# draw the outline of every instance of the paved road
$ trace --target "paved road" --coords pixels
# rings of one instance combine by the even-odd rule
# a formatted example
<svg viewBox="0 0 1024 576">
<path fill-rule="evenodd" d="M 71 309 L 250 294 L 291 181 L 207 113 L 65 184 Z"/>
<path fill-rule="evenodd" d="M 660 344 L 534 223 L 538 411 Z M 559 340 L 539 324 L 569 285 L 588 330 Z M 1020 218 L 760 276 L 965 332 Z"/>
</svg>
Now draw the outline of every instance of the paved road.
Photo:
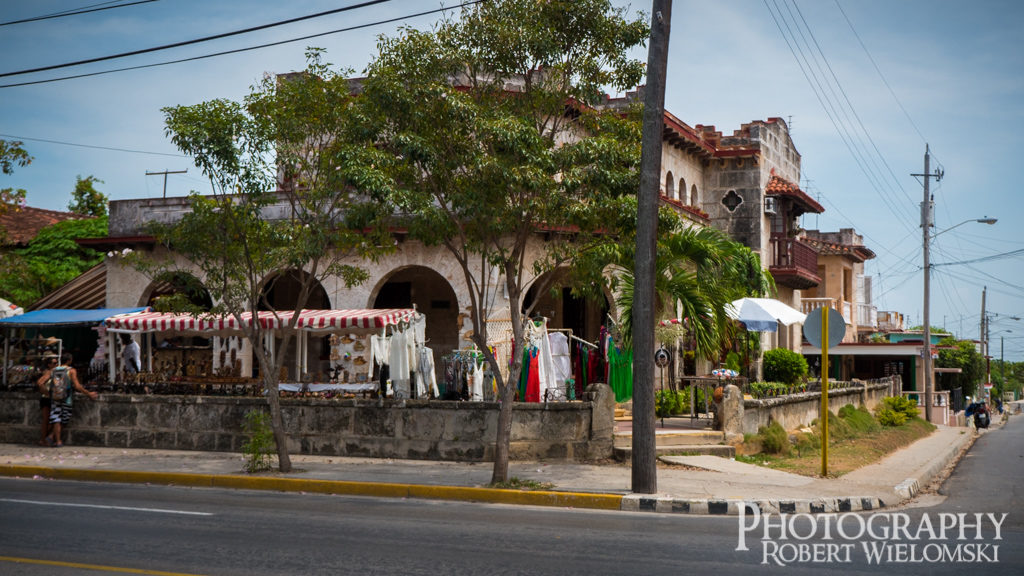
<svg viewBox="0 0 1024 576">
<path fill-rule="evenodd" d="M 1003 428 L 983 435 L 938 495 L 926 497 L 908 510 L 832 516 L 827 536 L 825 516 L 796 517 L 785 540 L 780 538 L 777 518 L 765 539 L 762 524 L 744 533 L 747 551 L 737 551 L 741 519 L 484 505 L 440 502 L 32 480 L 0 479 L 0 574 L 97 574 L 96 567 L 132 568 L 143 574 L 165 573 L 214 575 L 313 574 L 731 574 L 739 572 L 761 574 L 1024 574 L 1024 517 L 1017 480 L 1024 472 L 1024 418 L 1016 418 Z M 919 535 L 924 517 L 937 532 L 943 520 L 952 523 L 944 538 L 927 533 L 919 539 L 881 537 L 884 530 L 903 520 L 910 534 Z M 964 513 L 972 523 L 976 512 L 983 514 L 980 539 L 971 527 L 960 541 L 958 517 L 942 515 Z M 957 555 L 960 561 L 912 561 L 929 553 Z M 884 549 L 881 563 L 870 561 L 867 550 Z M 869 524 L 875 528 L 874 536 L 861 529 Z M 39 561 L 65 562 L 59 567 Z M 14 557 L 35 563 L 16 563 Z"/>
</svg>

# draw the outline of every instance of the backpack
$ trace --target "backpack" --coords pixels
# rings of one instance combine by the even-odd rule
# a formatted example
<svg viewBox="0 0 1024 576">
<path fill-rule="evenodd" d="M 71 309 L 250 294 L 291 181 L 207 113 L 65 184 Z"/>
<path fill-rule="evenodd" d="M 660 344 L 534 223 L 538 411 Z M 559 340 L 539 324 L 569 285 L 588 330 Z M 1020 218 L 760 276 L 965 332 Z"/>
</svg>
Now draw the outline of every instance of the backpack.
<svg viewBox="0 0 1024 576">
<path fill-rule="evenodd" d="M 64 400 L 69 394 L 71 388 L 69 370 L 67 366 L 58 366 L 52 370 L 51 375 L 48 381 L 48 385 L 51 399 L 59 401 Z"/>
</svg>

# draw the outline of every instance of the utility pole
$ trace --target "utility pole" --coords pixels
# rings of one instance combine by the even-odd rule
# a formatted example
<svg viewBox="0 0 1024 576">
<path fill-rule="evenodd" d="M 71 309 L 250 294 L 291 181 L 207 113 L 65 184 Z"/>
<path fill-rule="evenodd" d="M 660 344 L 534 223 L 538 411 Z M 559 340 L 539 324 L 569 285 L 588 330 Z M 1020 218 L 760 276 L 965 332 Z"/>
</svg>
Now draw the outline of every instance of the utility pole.
<svg viewBox="0 0 1024 576">
<path fill-rule="evenodd" d="M 651 494 L 657 492 L 654 384 L 654 354 L 655 272 L 658 196 L 661 170 L 662 138 L 664 123 L 664 98 L 672 4 L 671 0 L 653 0 L 642 130 L 641 179 L 638 194 L 638 215 L 635 266 L 635 291 L 633 307 L 633 348 L 634 346 L 631 480 L 633 492 Z"/>
<path fill-rule="evenodd" d="M 163 198 L 166 198 L 167 178 L 167 174 L 182 174 L 187 173 L 187 169 L 180 171 L 170 171 L 166 170 L 162 172 L 152 172 L 146 171 L 146 176 L 155 175 L 163 175 L 164 179 L 163 186 Z"/>
<path fill-rule="evenodd" d="M 930 422 L 932 415 L 933 391 L 934 386 L 933 381 L 931 349 L 930 310 L 930 247 L 933 206 L 933 200 L 929 194 L 930 180 L 933 176 L 937 181 L 941 180 L 942 170 L 937 170 L 933 175 L 930 170 L 930 149 L 927 143 L 924 159 L 924 174 L 912 174 L 923 177 L 923 200 L 921 206 L 921 220 L 923 247 L 924 277 L 923 282 L 923 336 L 922 357 L 924 372 L 925 404 L 925 412 L 926 420 Z"/>
<path fill-rule="evenodd" d="M 987 292 L 987 285 L 983 289 L 982 299 L 981 320 L 979 335 L 979 339 L 981 343 L 982 354 L 983 358 L 987 358 L 988 354 L 987 347 L 987 337 L 986 339 L 987 327 L 986 300 Z M 984 396 L 985 390 L 983 381 L 982 385 L 982 389 L 975 394 L 979 398 Z"/>
</svg>

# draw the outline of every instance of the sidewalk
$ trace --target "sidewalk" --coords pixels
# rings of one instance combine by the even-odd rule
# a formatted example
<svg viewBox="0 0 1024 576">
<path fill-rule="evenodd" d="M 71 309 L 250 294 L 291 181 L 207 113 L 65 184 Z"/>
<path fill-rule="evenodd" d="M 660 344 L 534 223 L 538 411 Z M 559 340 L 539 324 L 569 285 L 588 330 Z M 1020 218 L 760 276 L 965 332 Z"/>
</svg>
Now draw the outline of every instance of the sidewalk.
<svg viewBox="0 0 1024 576">
<path fill-rule="evenodd" d="M 895 506 L 919 493 L 975 439 L 974 429 L 940 427 L 934 434 L 894 453 L 882 461 L 834 479 L 815 479 L 747 464 L 715 456 L 670 456 L 660 459 L 669 466 L 658 466 L 658 495 L 630 494 L 631 470 L 625 463 L 589 464 L 534 462 L 510 462 L 510 477 L 554 484 L 552 492 L 488 489 L 493 464 L 292 455 L 294 473 L 244 474 L 242 455 L 231 453 L 85 447 L 48 448 L 0 443 L 0 476 L 174 485 L 311 492 L 386 497 L 409 497 L 587 508 L 703 514 L 737 514 L 742 503 L 758 506 L 763 512 L 791 512 L 814 513 L 856 511 Z"/>
</svg>

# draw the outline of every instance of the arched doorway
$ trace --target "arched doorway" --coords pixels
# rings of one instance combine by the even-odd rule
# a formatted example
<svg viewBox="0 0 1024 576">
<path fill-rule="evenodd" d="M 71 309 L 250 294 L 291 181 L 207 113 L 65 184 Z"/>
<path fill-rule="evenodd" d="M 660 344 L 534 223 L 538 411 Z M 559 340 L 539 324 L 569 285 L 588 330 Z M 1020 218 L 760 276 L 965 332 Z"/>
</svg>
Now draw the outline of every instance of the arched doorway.
<svg viewBox="0 0 1024 576">
<path fill-rule="evenodd" d="M 436 374 L 441 381 L 443 367 L 440 361 L 441 356 L 459 347 L 459 307 L 456 293 L 448 281 L 433 269 L 422 266 L 411 266 L 394 270 L 382 279 L 371 296 L 372 308 L 415 308 L 426 317 L 426 332 L 427 346 L 434 351 Z"/>
<path fill-rule="evenodd" d="M 292 310 L 296 308 L 301 287 L 304 281 L 312 279 L 312 287 L 303 309 L 312 310 L 331 309 L 330 301 L 327 293 L 319 281 L 310 278 L 307 272 L 300 270 L 286 270 L 268 277 L 263 283 L 258 309 L 262 311 L 275 310 L 279 311 Z M 330 363 L 329 356 L 330 348 L 327 336 L 309 336 L 306 352 L 306 361 L 307 371 L 319 381 L 326 381 Z M 285 351 L 282 366 L 288 370 L 288 381 L 299 381 L 302 375 L 297 373 L 296 367 L 295 346 L 295 342 Z"/>
<path fill-rule="evenodd" d="M 570 287 L 562 285 L 569 271 L 563 268 L 547 274 L 532 283 L 525 296 L 522 309 L 526 310 L 530 304 L 536 302 L 533 313 L 549 318 L 548 327 L 554 329 L 571 329 L 574 335 L 595 344 L 600 336 L 600 330 L 610 309 L 607 294 L 599 300 L 574 296 Z M 542 293 L 538 287 L 543 284 L 540 280 L 553 274 L 555 276 Z"/>
<path fill-rule="evenodd" d="M 185 307 L 190 307 L 201 310 L 210 310 L 213 304 L 211 296 L 203 284 L 193 275 L 187 272 L 177 271 L 162 275 L 155 279 L 146 290 L 140 302 L 141 306 L 149 306 L 159 311 L 168 311 Z"/>
</svg>

